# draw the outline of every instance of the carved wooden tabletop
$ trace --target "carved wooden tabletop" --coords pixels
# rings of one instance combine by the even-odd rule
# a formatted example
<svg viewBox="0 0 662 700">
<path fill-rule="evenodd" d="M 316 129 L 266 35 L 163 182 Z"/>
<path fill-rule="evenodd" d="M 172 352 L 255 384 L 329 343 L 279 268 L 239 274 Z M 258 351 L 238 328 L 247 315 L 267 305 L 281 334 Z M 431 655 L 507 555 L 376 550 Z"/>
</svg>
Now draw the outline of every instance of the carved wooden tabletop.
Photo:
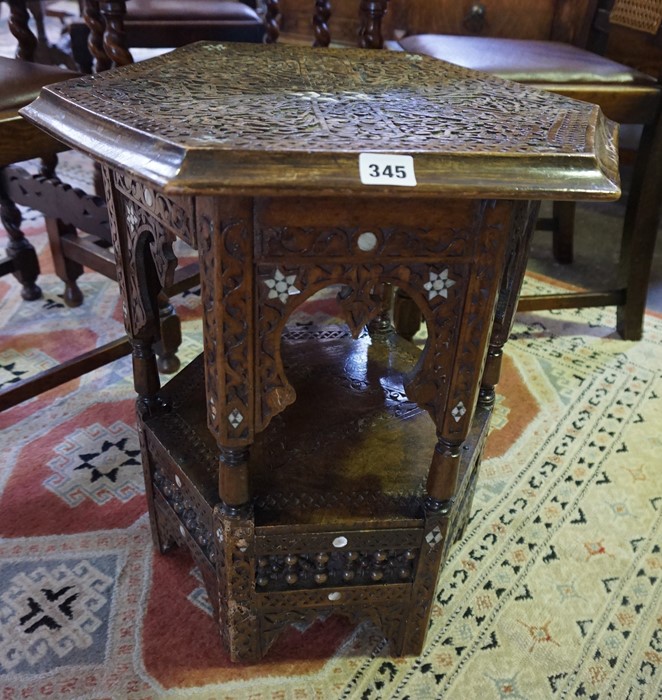
<svg viewBox="0 0 662 700">
<path fill-rule="evenodd" d="M 291 192 L 385 194 L 404 196 L 435 193 L 469 197 L 565 198 L 614 198 L 619 195 L 613 124 L 605 119 L 597 107 L 420 56 L 388 51 L 313 49 L 293 46 L 197 43 L 142 63 L 44 88 L 39 99 L 23 113 L 58 138 L 98 159 L 132 172 L 171 193 L 222 194 Z M 360 153 L 412 155 L 413 182 L 400 187 L 362 182 L 358 168 Z"/>
</svg>

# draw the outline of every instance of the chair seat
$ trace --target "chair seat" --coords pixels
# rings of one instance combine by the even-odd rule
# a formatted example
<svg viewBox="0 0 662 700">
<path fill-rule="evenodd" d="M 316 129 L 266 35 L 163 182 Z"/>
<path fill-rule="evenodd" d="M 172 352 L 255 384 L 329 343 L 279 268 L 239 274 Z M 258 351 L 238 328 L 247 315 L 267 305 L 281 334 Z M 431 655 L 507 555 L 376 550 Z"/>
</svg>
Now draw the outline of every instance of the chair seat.
<svg viewBox="0 0 662 700">
<path fill-rule="evenodd" d="M 0 114 L 14 112 L 33 101 L 38 95 L 42 86 L 59 82 L 76 76 L 79 74 L 57 67 L 43 65 L 5 57 L 0 57 Z"/>
<path fill-rule="evenodd" d="M 127 4 L 126 21 L 163 21 L 188 23 L 204 21 L 219 22 L 253 21 L 261 24 L 262 21 L 254 9 L 237 0 L 188 0 L 184 3 L 179 0 L 134 0 Z"/>
<path fill-rule="evenodd" d="M 635 85 L 654 86 L 656 82 L 653 77 L 599 55 L 568 44 L 546 41 L 428 34 L 408 36 L 399 41 L 399 47 L 408 52 L 426 55 L 474 70 L 487 72 L 502 78 L 524 83 L 577 84 Z"/>
</svg>

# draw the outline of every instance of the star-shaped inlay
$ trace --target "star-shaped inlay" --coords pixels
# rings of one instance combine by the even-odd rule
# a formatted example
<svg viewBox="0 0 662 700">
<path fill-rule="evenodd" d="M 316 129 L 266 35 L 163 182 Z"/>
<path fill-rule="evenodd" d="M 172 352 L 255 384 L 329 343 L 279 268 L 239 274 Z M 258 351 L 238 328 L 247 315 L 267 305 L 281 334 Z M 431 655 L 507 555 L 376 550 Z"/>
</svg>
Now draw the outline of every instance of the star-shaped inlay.
<svg viewBox="0 0 662 700">
<path fill-rule="evenodd" d="M 439 273 L 432 271 L 429 272 L 429 281 L 424 284 L 424 288 L 428 293 L 429 300 L 431 300 L 438 296 L 448 298 L 448 289 L 456 283 L 456 282 L 448 277 L 448 269 L 445 269 Z"/>
<path fill-rule="evenodd" d="M 269 289 L 268 299 L 273 299 L 278 298 L 282 303 L 286 303 L 289 296 L 299 294 L 300 291 L 294 284 L 296 280 L 296 275 L 285 275 L 280 269 L 276 269 L 274 277 L 263 281 Z"/>
</svg>

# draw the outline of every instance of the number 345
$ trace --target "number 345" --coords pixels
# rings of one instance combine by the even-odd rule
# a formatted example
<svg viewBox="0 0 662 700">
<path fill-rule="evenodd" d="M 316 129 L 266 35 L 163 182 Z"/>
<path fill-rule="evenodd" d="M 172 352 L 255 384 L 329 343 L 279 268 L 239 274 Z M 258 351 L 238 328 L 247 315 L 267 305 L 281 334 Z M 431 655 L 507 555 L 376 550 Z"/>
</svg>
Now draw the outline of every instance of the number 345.
<svg viewBox="0 0 662 700">
<path fill-rule="evenodd" d="M 385 165 L 380 169 L 378 164 L 373 163 L 369 165 L 369 173 L 371 177 L 384 177 L 404 179 L 407 175 L 405 166 L 401 165 L 397 165 L 393 166 L 389 165 Z"/>
</svg>

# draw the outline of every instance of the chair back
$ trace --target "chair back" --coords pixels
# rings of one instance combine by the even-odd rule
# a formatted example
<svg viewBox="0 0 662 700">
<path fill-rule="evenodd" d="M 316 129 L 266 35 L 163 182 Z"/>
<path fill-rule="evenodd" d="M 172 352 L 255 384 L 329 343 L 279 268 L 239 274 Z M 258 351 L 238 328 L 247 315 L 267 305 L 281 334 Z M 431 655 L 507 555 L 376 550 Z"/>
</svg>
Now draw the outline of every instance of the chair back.
<svg viewBox="0 0 662 700">
<path fill-rule="evenodd" d="M 31 30 L 29 26 L 29 21 L 30 17 L 28 12 L 26 0 L 7 0 L 9 7 L 9 14 L 8 25 L 11 32 L 17 41 L 16 57 L 25 60 L 30 61 L 34 61 L 38 42 L 37 38 Z"/>
<path fill-rule="evenodd" d="M 657 77 L 658 82 L 662 82 L 662 0 L 600 0 L 594 17 L 589 43 L 589 49 L 605 55 L 619 62 Z"/>
<path fill-rule="evenodd" d="M 437 34 L 466 35 L 560 41 L 584 47 L 588 38 L 592 19 L 599 0 L 536 0 L 533 12 L 531 0 L 478 0 L 471 3 L 452 0 L 390 0 L 388 13 L 395 16 L 392 22 L 398 31 L 406 35 Z M 384 28 L 386 34 L 387 28 L 385 23 Z"/>
</svg>

